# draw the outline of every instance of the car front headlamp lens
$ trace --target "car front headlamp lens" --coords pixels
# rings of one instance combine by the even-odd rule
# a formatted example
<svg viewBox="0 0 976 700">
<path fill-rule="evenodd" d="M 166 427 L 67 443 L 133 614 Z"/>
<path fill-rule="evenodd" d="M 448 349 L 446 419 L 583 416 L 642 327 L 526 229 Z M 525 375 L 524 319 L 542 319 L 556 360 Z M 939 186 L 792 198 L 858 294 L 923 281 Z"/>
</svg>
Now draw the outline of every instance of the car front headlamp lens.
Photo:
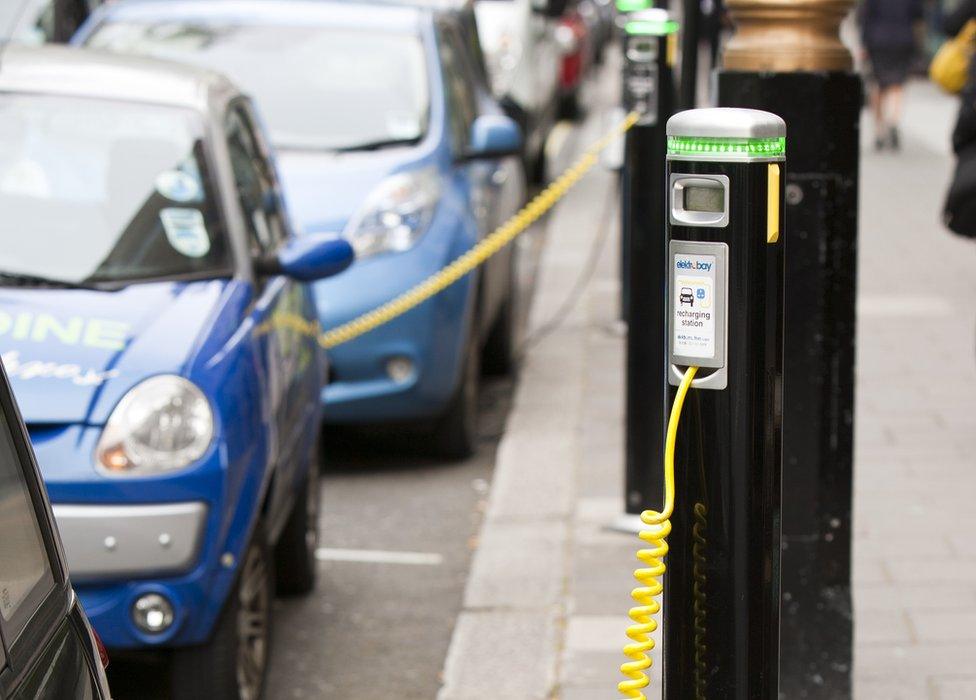
<svg viewBox="0 0 976 700">
<path fill-rule="evenodd" d="M 401 252 L 410 249 L 427 229 L 432 219 L 441 194 L 440 179 L 434 167 L 417 171 L 393 175 L 381 183 L 367 199 L 360 212 L 351 219 L 346 229 L 345 236 L 354 248 L 357 259 L 383 252 Z"/>
<path fill-rule="evenodd" d="M 118 404 L 108 420 L 96 449 L 96 459 L 99 467 L 105 472 L 119 476 L 137 476 L 162 473 L 177 470 L 188 466 L 204 455 L 211 443 L 214 433 L 214 417 L 210 404 L 200 389 L 188 380 L 172 375 L 160 375 L 146 380 L 131 389 Z"/>
</svg>

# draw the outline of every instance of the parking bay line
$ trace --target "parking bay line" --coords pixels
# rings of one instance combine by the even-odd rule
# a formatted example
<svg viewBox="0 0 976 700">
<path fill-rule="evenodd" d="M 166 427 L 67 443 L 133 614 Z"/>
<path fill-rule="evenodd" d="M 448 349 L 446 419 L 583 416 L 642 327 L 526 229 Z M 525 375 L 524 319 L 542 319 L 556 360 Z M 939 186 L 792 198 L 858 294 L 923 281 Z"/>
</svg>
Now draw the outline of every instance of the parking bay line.
<svg viewBox="0 0 976 700">
<path fill-rule="evenodd" d="M 389 564 L 418 565 L 436 566 L 443 563 L 443 556 L 436 553 L 353 549 L 319 548 L 316 551 L 316 560 L 321 561 L 332 561 Z"/>
</svg>

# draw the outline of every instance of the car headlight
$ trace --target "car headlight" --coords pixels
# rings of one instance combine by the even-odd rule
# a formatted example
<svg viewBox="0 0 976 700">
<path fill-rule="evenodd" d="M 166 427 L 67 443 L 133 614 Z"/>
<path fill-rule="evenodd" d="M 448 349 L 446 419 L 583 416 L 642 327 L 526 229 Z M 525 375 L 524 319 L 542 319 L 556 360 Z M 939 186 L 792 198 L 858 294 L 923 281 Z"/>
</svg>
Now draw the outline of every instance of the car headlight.
<svg viewBox="0 0 976 700">
<path fill-rule="evenodd" d="M 135 386 L 124 396 L 112 413 L 104 429 L 96 449 L 96 461 L 105 473 L 120 476 L 139 476 L 174 471 L 188 466 L 204 455 L 211 443 L 214 432 L 213 412 L 209 402 L 197 386 L 185 379 L 172 375 L 160 375 L 148 379 Z"/>
<path fill-rule="evenodd" d="M 441 185 L 440 178 L 435 168 L 431 167 L 422 170 L 394 175 L 386 179 L 372 192 L 359 212 L 349 221 L 344 234 L 355 250 L 357 259 L 383 252 L 402 252 L 412 247 L 428 228 L 441 195 Z"/>
<path fill-rule="evenodd" d="M 494 93 L 499 96 L 505 96 L 512 90 L 522 56 L 522 50 L 521 43 L 512 35 L 504 32 L 499 38 L 497 45 L 487 53 L 488 69 Z"/>
</svg>

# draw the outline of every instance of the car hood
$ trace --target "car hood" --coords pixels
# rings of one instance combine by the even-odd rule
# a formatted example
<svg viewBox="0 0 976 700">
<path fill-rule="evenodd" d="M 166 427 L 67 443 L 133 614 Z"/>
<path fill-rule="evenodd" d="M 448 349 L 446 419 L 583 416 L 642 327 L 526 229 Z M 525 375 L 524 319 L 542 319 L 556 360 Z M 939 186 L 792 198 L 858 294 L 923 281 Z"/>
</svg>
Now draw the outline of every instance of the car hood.
<svg viewBox="0 0 976 700">
<path fill-rule="evenodd" d="M 0 288 L 0 353 L 25 420 L 28 424 L 103 423 L 121 396 L 131 387 L 147 376 L 164 373 L 185 373 L 200 338 L 216 310 L 227 281 L 211 280 L 192 282 L 157 282 L 131 285 L 118 291 Z"/>
<path fill-rule="evenodd" d="M 346 224 L 372 190 L 386 177 L 395 172 L 404 161 L 405 148 L 391 148 L 378 151 L 345 153 L 336 153 L 319 151 L 287 150 L 278 152 L 277 163 L 289 212 L 301 231 L 342 233 Z"/>
</svg>

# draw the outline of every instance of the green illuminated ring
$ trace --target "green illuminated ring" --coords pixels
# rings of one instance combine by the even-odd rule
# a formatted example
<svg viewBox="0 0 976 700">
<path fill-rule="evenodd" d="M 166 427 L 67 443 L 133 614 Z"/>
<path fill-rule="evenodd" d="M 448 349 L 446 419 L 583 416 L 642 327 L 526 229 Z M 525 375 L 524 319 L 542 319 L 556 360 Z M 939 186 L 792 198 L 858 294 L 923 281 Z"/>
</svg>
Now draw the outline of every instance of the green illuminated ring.
<svg viewBox="0 0 976 700">
<path fill-rule="evenodd" d="M 628 13 L 649 9 L 654 6 L 653 0 L 617 0 L 616 7 L 619 12 Z"/>
<path fill-rule="evenodd" d="M 631 20 L 626 23 L 624 28 L 627 35 L 643 35 L 664 36 L 676 33 L 679 29 L 679 23 L 673 20 L 665 21 L 641 20 Z"/>
<path fill-rule="evenodd" d="M 688 157 L 706 159 L 745 160 L 779 160 L 786 157 L 786 137 L 756 138 L 696 137 L 678 136 L 669 136 L 667 140 L 668 157 Z"/>
</svg>

